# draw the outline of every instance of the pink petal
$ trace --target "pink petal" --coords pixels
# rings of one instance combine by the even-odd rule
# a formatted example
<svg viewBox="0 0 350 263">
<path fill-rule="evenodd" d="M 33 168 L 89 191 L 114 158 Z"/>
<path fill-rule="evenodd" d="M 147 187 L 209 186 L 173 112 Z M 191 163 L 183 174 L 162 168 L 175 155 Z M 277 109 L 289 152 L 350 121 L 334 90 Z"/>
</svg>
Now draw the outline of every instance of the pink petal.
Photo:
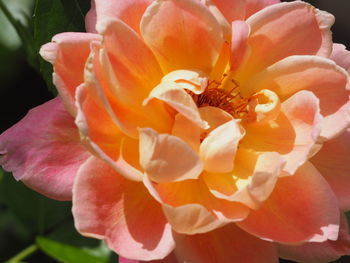
<svg viewBox="0 0 350 263">
<path fill-rule="evenodd" d="M 145 262 L 152 263 L 179 263 L 174 253 L 172 252 L 165 258 L 161 260 L 144 261 L 132 260 L 119 256 L 119 263 L 143 263 L 141 262 L 147 263 Z"/>
<path fill-rule="evenodd" d="M 280 3 L 280 0 L 245 0 L 246 4 L 246 11 L 245 18 L 247 18 L 254 14 L 255 13 L 268 6 L 271 5 L 275 4 Z"/>
<path fill-rule="evenodd" d="M 224 41 L 223 34 L 220 24 L 206 6 L 199 1 L 195 0 L 172 0 L 168 1 L 154 1 L 147 9 L 141 21 L 141 33 L 147 45 L 153 50 L 159 61 L 163 70 L 166 73 L 179 69 L 191 69 L 200 70 L 206 73 L 210 73 L 217 60 Z"/>
<path fill-rule="evenodd" d="M 312 263 L 331 262 L 335 261 L 344 255 L 350 255 L 350 240 L 349 229 L 346 217 L 342 213 L 341 220 L 341 227 L 339 233 L 338 239 L 335 241 L 326 241 L 322 243 L 306 243 L 302 245 L 298 246 L 294 246 L 280 245 L 278 247 L 279 253 L 282 258 L 288 259 L 303 263 Z"/>
<path fill-rule="evenodd" d="M 155 182 L 167 182 L 198 178 L 203 169 L 203 165 L 196 152 L 194 152 L 192 148 L 179 138 L 175 136 L 164 134 L 159 134 L 149 128 L 139 128 L 140 136 L 140 163 L 147 175 Z"/>
<path fill-rule="evenodd" d="M 330 58 L 331 59 L 336 62 L 336 64 L 343 68 L 347 71 L 350 72 L 350 51 L 346 50 L 346 48 L 344 45 L 336 43 L 337 44 L 333 44 L 333 50 L 331 55 Z"/>
<path fill-rule="evenodd" d="M 236 1 L 228 0 L 213 0 L 213 2 L 218 8 L 224 16 L 229 24 L 233 21 L 238 20 L 243 20 L 245 16 L 246 2 L 248 1 L 244 0 L 234 0 Z"/>
<path fill-rule="evenodd" d="M 97 33 L 96 28 L 97 18 L 96 9 L 95 0 L 91 0 L 91 7 L 87 14 L 86 13 L 85 19 L 85 23 L 86 31 L 90 33 Z"/>
<path fill-rule="evenodd" d="M 250 28 L 248 24 L 243 21 L 241 21 L 237 20 L 232 23 L 232 36 L 231 55 L 230 62 L 231 70 L 234 71 L 239 68 L 239 67 L 247 57 L 248 55 L 249 48 L 247 44 L 250 32 Z"/>
<path fill-rule="evenodd" d="M 267 242 L 254 237 L 243 231 L 233 224 L 230 224 L 226 226 L 204 234 L 188 235 L 175 235 L 176 244 L 175 253 L 179 262 L 220 263 L 244 262 L 255 263 L 275 263 L 279 262 L 277 252 L 273 243 Z"/>
<path fill-rule="evenodd" d="M 16 179 L 22 181 L 31 188 L 51 198 L 59 200 L 70 200 L 72 196 L 72 187 L 75 176 L 79 168 L 86 160 L 90 155 L 80 142 L 79 134 L 72 117 L 64 108 L 60 98 L 56 98 L 31 110 L 24 119 L 0 135 L 0 163 L 6 171 L 11 171 Z"/>
<path fill-rule="evenodd" d="M 336 65 L 333 61 L 316 56 L 291 56 L 276 63 L 269 67 L 247 85 L 251 86 L 256 90 L 267 88 L 276 92 L 282 100 L 287 98 L 299 90 L 311 90 L 320 100 L 321 115 L 325 116 L 322 129 L 321 136 L 326 139 L 332 138 L 340 133 L 350 125 L 350 107 L 349 98 L 350 92 L 347 90 L 350 82 L 349 77 L 345 70 Z"/>
<path fill-rule="evenodd" d="M 298 168 L 307 161 L 313 152 L 315 146 L 321 129 L 321 116 L 319 112 L 319 102 L 313 93 L 306 91 L 300 91 L 282 103 L 281 108 L 281 112 L 276 120 L 260 125 L 246 125 L 246 136 L 242 139 L 241 147 L 255 151 L 262 152 L 277 152 L 281 154 L 286 161 L 283 171 L 292 176 Z"/>
<path fill-rule="evenodd" d="M 139 33 L 140 29 L 140 21 L 146 9 L 152 2 L 152 0 L 127 0 L 129 1 L 121 0 L 93 0 L 96 6 L 97 26 L 96 24 L 97 31 L 100 31 L 100 24 L 103 24 L 105 20 L 114 19 L 119 19 L 127 24 L 135 31 Z"/>
<path fill-rule="evenodd" d="M 233 120 L 223 124 L 210 132 L 200 145 L 200 156 L 204 163 L 204 169 L 209 172 L 223 173 L 232 171 L 234 164 L 235 157 L 238 145 L 245 133 L 244 129 L 240 125 L 237 120 Z"/>
<path fill-rule="evenodd" d="M 179 233 L 190 234 L 203 233 L 211 231 L 230 222 L 240 221 L 247 217 L 249 209 L 243 205 L 236 202 L 232 202 L 215 198 L 208 190 L 208 189 L 202 180 L 187 180 L 179 182 L 163 183 L 151 183 L 148 178 L 145 178 L 144 183 L 152 195 L 158 202 L 162 204 L 163 209 L 168 220 L 174 230 Z"/>
<path fill-rule="evenodd" d="M 330 185 L 332 189 L 336 195 L 338 199 L 340 208 L 344 211 L 350 210 L 350 172 L 349 174 L 350 168 L 349 158 L 350 156 L 350 130 L 348 129 L 339 136 L 331 140 L 324 143 L 322 148 L 311 160 L 311 161 L 324 177 Z"/>
<path fill-rule="evenodd" d="M 161 259 L 168 255 L 174 248 L 174 244 L 171 229 L 164 216 L 159 204 L 155 202 L 141 183 L 130 181 L 119 175 L 110 167 L 102 161 L 92 156 L 80 170 L 74 185 L 73 194 L 73 213 L 76 227 L 81 234 L 92 237 L 104 239 L 109 247 L 114 251 L 123 257 L 139 260 L 146 260 Z"/>
<path fill-rule="evenodd" d="M 330 55 L 332 48 L 332 42 L 330 28 L 334 21 L 334 17 L 326 12 L 320 11 L 305 2 L 298 1 L 294 1 L 289 3 L 282 3 L 269 6 L 251 16 L 246 22 L 250 25 L 251 31 L 248 43 L 251 52 L 249 58 L 244 65 L 241 66 L 241 72 L 238 81 L 242 79 L 249 79 L 253 74 L 282 59 L 292 55 L 317 55 L 327 57 Z"/>
<path fill-rule="evenodd" d="M 340 215 L 336 198 L 334 194 L 326 181 L 310 163 L 305 163 L 293 176 L 280 178 L 274 190 L 269 198 L 259 210 L 252 211 L 246 220 L 237 224 L 246 231 L 260 238 L 283 243 L 295 243 L 304 241 L 319 242 L 323 242 L 327 240 L 336 240 L 338 236 L 339 224 Z"/>
<path fill-rule="evenodd" d="M 54 65 L 54 75 L 53 79 L 58 91 L 70 113 L 75 114 L 74 99 L 76 88 L 84 82 L 84 70 L 85 64 L 90 52 L 90 43 L 93 41 L 100 41 L 100 36 L 96 34 L 86 33 L 61 33 L 53 37 L 52 42 L 43 45 L 40 50 L 40 55 L 46 60 Z"/>
</svg>

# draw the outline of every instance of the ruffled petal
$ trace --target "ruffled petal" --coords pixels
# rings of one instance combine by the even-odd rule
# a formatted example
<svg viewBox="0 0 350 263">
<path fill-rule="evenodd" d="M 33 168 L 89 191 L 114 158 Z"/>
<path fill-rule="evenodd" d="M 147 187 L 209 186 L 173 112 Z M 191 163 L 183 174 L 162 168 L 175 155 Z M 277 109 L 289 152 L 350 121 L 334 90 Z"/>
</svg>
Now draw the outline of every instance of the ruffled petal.
<svg viewBox="0 0 350 263">
<path fill-rule="evenodd" d="M 152 2 L 152 0 L 127 0 L 129 1 L 121 0 L 93 0 L 95 3 L 97 22 L 96 28 L 100 33 L 100 25 L 104 23 L 105 20 L 114 19 L 119 19 L 123 21 L 131 27 L 135 31 L 139 33 L 140 31 L 140 21 L 146 9 Z"/>
<path fill-rule="evenodd" d="M 73 192 L 73 213 L 76 227 L 82 235 L 103 239 L 111 249 L 123 257 L 139 260 L 148 260 L 161 259 L 167 256 L 174 248 L 174 242 L 170 225 L 167 222 L 160 206 L 147 192 L 142 183 L 130 181 L 119 175 L 110 167 L 104 162 L 92 156 L 80 170 L 75 182 Z"/>
<path fill-rule="evenodd" d="M 76 111 L 74 105 L 75 91 L 78 86 L 84 82 L 84 70 L 85 64 L 90 52 L 90 43 L 93 41 L 100 41 L 101 37 L 97 34 L 85 33 L 61 33 L 53 37 L 52 42 L 43 45 L 40 50 L 40 55 L 47 61 L 54 65 L 54 73 L 53 80 L 62 99 L 69 112 L 74 115 Z"/>
<path fill-rule="evenodd" d="M 302 263 L 321 263 L 334 262 L 342 256 L 350 254 L 350 240 L 349 229 L 346 217 L 343 213 L 341 219 L 341 224 L 338 239 L 335 241 L 326 241 L 322 243 L 316 243 L 312 242 L 297 246 L 279 245 L 278 250 L 281 257 L 287 259 Z"/>
<path fill-rule="evenodd" d="M 321 114 L 326 117 L 323 121 L 321 135 L 322 139 L 330 139 L 336 136 L 350 126 L 350 114 L 349 91 L 350 83 L 348 74 L 344 69 L 338 66 L 331 60 L 315 56 L 291 56 L 276 63 L 269 67 L 248 84 L 254 90 L 258 90 L 266 88 L 273 90 L 280 96 L 281 100 L 283 100 L 300 90 L 307 90 L 311 91 L 319 98 Z"/>
<path fill-rule="evenodd" d="M 215 17 L 204 4 L 196 0 L 162 0 L 160 1 L 154 1 L 147 9 L 141 21 L 141 33 L 148 46 L 153 50 L 159 61 L 162 68 L 165 73 L 180 69 L 191 69 L 200 70 L 209 75 L 218 58 L 224 41 L 222 29 Z"/>
<path fill-rule="evenodd" d="M 175 136 L 164 134 L 159 134 L 149 128 L 139 128 L 140 136 L 140 163 L 147 175 L 155 182 L 164 182 L 179 181 L 189 179 L 197 179 L 203 169 L 203 165 L 197 153 L 192 148 L 179 138 Z"/>
<path fill-rule="evenodd" d="M 59 200 L 70 200 L 72 196 L 72 189 L 73 181 L 79 168 L 91 155 L 83 146 L 80 141 L 78 130 L 71 115 L 64 108 L 60 98 L 56 98 L 48 102 L 33 109 L 18 123 L 0 135 L 0 163 L 6 171 L 11 171 L 16 179 L 21 181 L 31 188 L 51 198 Z"/>
<path fill-rule="evenodd" d="M 241 147 L 259 152 L 279 152 L 287 162 L 283 170 L 288 174 L 291 175 L 303 164 L 309 159 L 312 154 L 321 130 L 322 118 L 319 112 L 319 102 L 315 95 L 308 91 L 300 91 L 282 103 L 281 108 L 281 112 L 276 120 L 261 124 L 245 125 L 246 135 L 242 140 Z"/>
<path fill-rule="evenodd" d="M 350 168 L 349 158 L 350 156 L 350 131 L 349 129 L 343 133 L 339 136 L 331 140 L 324 143 L 322 148 L 311 160 L 311 161 L 324 177 L 330 185 L 332 189 L 336 195 L 338 199 L 340 208 L 344 211 L 350 210 L 350 172 L 349 174 Z"/>
<path fill-rule="evenodd" d="M 190 262 L 211 263 L 215 262 L 226 263 L 238 262 L 261 263 L 275 263 L 279 262 L 276 249 L 273 243 L 267 242 L 254 237 L 243 231 L 233 224 L 230 224 L 226 226 L 204 234 L 190 235 L 175 235 L 176 244 L 175 253 L 178 259 L 178 262 Z"/>
<path fill-rule="evenodd" d="M 251 31 L 248 42 L 251 51 L 249 58 L 244 65 L 241 66 L 241 70 L 238 77 L 238 81 L 241 82 L 249 79 L 253 74 L 282 59 L 292 55 L 317 55 L 327 57 L 331 54 L 332 48 L 332 41 L 330 28 L 334 22 L 334 17 L 326 12 L 320 11 L 305 2 L 298 1 L 294 1 L 289 3 L 282 3 L 269 6 L 251 16 L 246 21 L 250 27 Z"/>
<path fill-rule="evenodd" d="M 337 199 L 326 181 L 310 163 L 306 163 L 293 176 L 280 178 L 277 183 L 275 188 L 268 200 L 265 201 L 262 207 L 258 210 L 252 211 L 246 220 L 236 223 L 246 231 L 262 239 L 285 243 L 295 243 L 304 241 L 317 242 L 323 242 L 327 240 L 337 240 L 339 228 L 339 221 L 340 217 Z"/>
</svg>

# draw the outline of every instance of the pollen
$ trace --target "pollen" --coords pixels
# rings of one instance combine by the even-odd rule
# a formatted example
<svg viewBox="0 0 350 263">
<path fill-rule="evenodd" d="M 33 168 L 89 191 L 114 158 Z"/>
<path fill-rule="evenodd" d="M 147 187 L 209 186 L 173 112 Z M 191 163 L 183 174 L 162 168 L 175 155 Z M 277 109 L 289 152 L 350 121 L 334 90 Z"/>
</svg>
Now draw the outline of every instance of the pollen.
<svg viewBox="0 0 350 263">
<path fill-rule="evenodd" d="M 220 81 L 209 81 L 206 88 L 204 92 L 198 95 L 190 92 L 191 95 L 198 107 L 210 106 L 219 108 L 227 112 L 237 119 L 243 119 L 248 113 L 247 107 L 249 103 L 249 99 L 243 98 L 239 91 L 239 83 L 232 79 L 230 81 L 230 88 L 227 88 L 227 82 L 223 86 L 224 80 L 228 77 L 225 73 Z"/>
</svg>

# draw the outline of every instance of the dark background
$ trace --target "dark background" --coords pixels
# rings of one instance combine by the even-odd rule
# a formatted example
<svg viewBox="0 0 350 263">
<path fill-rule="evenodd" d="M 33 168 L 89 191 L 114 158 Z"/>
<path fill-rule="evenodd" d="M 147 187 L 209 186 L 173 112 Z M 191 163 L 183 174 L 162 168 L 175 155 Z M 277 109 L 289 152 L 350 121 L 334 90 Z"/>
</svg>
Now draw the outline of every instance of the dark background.
<svg viewBox="0 0 350 263">
<path fill-rule="evenodd" d="M 44 81 L 39 73 L 28 65 L 24 51 L 21 46 L 15 48 L 4 45 L 0 41 L 0 132 L 4 131 L 22 118 L 26 114 L 28 110 L 54 97 L 48 90 Z M 325 10 L 335 15 L 336 22 L 332 29 L 334 42 L 342 43 L 350 48 L 350 1 L 346 0 L 310 0 L 309 2 L 320 9 Z M 14 255 L 29 244 L 30 237 L 26 240 L 21 239 L 19 234 L 18 225 L 9 223 L 1 226 L 1 224 L 8 209 L 8 203 L 2 202 L 0 197 L 0 262 Z M 40 252 L 29 258 L 26 262 L 31 262 L 36 263 L 43 262 L 47 263 L 56 262 Z M 336 262 L 350 262 L 350 257 L 342 259 Z"/>
</svg>

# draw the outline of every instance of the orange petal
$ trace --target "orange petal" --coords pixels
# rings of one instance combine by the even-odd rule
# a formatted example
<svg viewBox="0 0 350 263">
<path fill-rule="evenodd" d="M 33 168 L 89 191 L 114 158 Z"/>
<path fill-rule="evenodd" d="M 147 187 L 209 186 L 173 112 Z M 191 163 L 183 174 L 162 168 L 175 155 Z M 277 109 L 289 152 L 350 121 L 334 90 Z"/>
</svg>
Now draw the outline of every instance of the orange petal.
<svg viewBox="0 0 350 263">
<path fill-rule="evenodd" d="M 152 183 L 146 177 L 144 183 L 154 198 L 161 203 L 166 216 L 175 231 L 179 233 L 191 234 L 208 232 L 230 222 L 240 221 L 247 217 L 249 209 L 243 205 L 236 202 L 230 202 L 226 200 L 218 199 L 211 195 L 204 183 L 201 179 L 197 180 L 187 180 L 179 182 L 167 183 Z"/>
<path fill-rule="evenodd" d="M 272 192 L 285 162 L 279 154 L 272 152 L 265 153 L 260 155 L 249 151 L 241 150 L 238 151 L 235 163 L 236 163 L 235 169 L 231 173 L 223 174 L 216 174 L 204 173 L 203 178 L 211 193 L 218 198 L 231 201 L 239 202 L 253 209 L 258 209 L 269 196 Z"/>
<path fill-rule="evenodd" d="M 346 71 L 335 64 L 333 61 L 316 56 L 291 56 L 276 63 L 269 67 L 248 84 L 246 84 L 256 90 L 267 88 L 276 92 L 280 97 L 283 100 L 300 90 L 311 90 L 320 100 L 320 106 L 321 114 L 325 117 L 323 124 L 321 135 L 324 139 L 329 139 L 339 134 L 350 125 L 350 116 L 349 89 L 350 85 L 349 77 Z"/>
<path fill-rule="evenodd" d="M 233 224 L 230 224 L 226 226 L 204 234 L 188 235 L 181 235 L 177 234 L 174 236 L 176 243 L 175 254 L 178 258 L 178 262 L 191 262 L 212 263 L 216 262 L 225 263 L 239 262 L 260 263 L 279 263 L 278 256 L 274 243 L 267 242 L 254 237 L 243 231 Z"/>
<path fill-rule="evenodd" d="M 149 128 L 143 128 L 139 130 L 140 134 L 140 163 L 149 177 L 156 182 L 167 182 L 198 178 L 203 169 L 203 165 L 196 152 L 192 150 L 192 148 L 179 138 L 175 136 L 164 134 L 159 134 Z"/>
<path fill-rule="evenodd" d="M 200 145 L 200 156 L 204 163 L 204 169 L 209 172 L 225 173 L 226 172 L 232 171 L 234 165 L 234 161 L 238 145 L 243 136 L 245 132 L 236 119 L 225 123 L 210 132 Z"/>
<path fill-rule="evenodd" d="M 141 260 L 146 260 L 161 259 L 168 255 L 174 248 L 174 242 L 170 225 L 167 222 L 160 205 L 149 195 L 147 191 L 141 183 L 129 181 L 118 174 L 104 162 L 92 156 L 84 165 L 80 170 L 74 185 L 73 194 L 73 213 L 77 230 L 82 234 L 86 236 L 104 239 L 108 246 L 110 248 L 121 256 Z"/>
<path fill-rule="evenodd" d="M 141 33 L 146 43 L 155 53 L 165 73 L 180 69 L 191 69 L 200 70 L 208 74 L 210 73 L 217 60 L 224 41 L 223 34 L 220 24 L 206 6 L 199 1 L 195 0 L 172 0 L 168 1 L 163 0 L 159 1 L 154 1 L 147 9 L 141 21 Z"/>
<path fill-rule="evenodd" d="M 304 163 L 309 159 L 312 154 L 318 138 L 321 128 L 321 122 L 322 118 L 319 112 L 319 102 L 313 93 L 306 91 L 300 91 L 281 104 L 281 112 L 276 120 L 258 125 L 245 125 L 246 135 L 243 139 L 241 145 L 242 148 L 251 149 L 258 152 L 279 152 L 287 162 L 283 170 L 288 174 L 291 175 Z"/>
<path fill-rule="evenodd" d="M 294 1 L 289 3 L 282 3 L 269 6 L 248 18 L 246 22 L 250 25 L 251 31 L 248 42 L 251 51 L 249 58 L 244 65 L 241 66 L 241 72 L 238 81 L 249 79 L 253 74 L 282 59 L 292 55 L 317 55 L 327 57 L 331 54 L 332 47 L 332 43 L 330 27 L 334 22 L 334 17 L 326 12 L 320 11 L 305 2 L 298 1 Z"/>
<path fill-rule="evenodd" d="M 326 181 L 310 163 L 306 163 L 293 176 L 280 178 L 274 190 L 269 198 L 259 210 L 251 212 L 246 220 L 236 223 L 246 231 L 260 238 L 283 243 L 295 243 L 304 241 L 319 242 L 323 242 L 327 240 L 336 240 L 338 236 L 340 214 L 336 198 Z"/>
<path fill-rule="evenodd" d="M 112 19 L 119 19 L 126 23 L 135 31 L 139 33 L 140 31 L 139 24 L 140 26 L 140 21 L 146 9 L 152 2 L 152 0 L 127 0 L 129 1 L 121 0 L 107 0 L 109 1 L 101 0 L 92 0 L 95 2 L 96 8 L 97 25 L 96 26 L 98 31 L 100 31 L 100 24 L 103 24 L 105 20 Z"/>
</svg>

